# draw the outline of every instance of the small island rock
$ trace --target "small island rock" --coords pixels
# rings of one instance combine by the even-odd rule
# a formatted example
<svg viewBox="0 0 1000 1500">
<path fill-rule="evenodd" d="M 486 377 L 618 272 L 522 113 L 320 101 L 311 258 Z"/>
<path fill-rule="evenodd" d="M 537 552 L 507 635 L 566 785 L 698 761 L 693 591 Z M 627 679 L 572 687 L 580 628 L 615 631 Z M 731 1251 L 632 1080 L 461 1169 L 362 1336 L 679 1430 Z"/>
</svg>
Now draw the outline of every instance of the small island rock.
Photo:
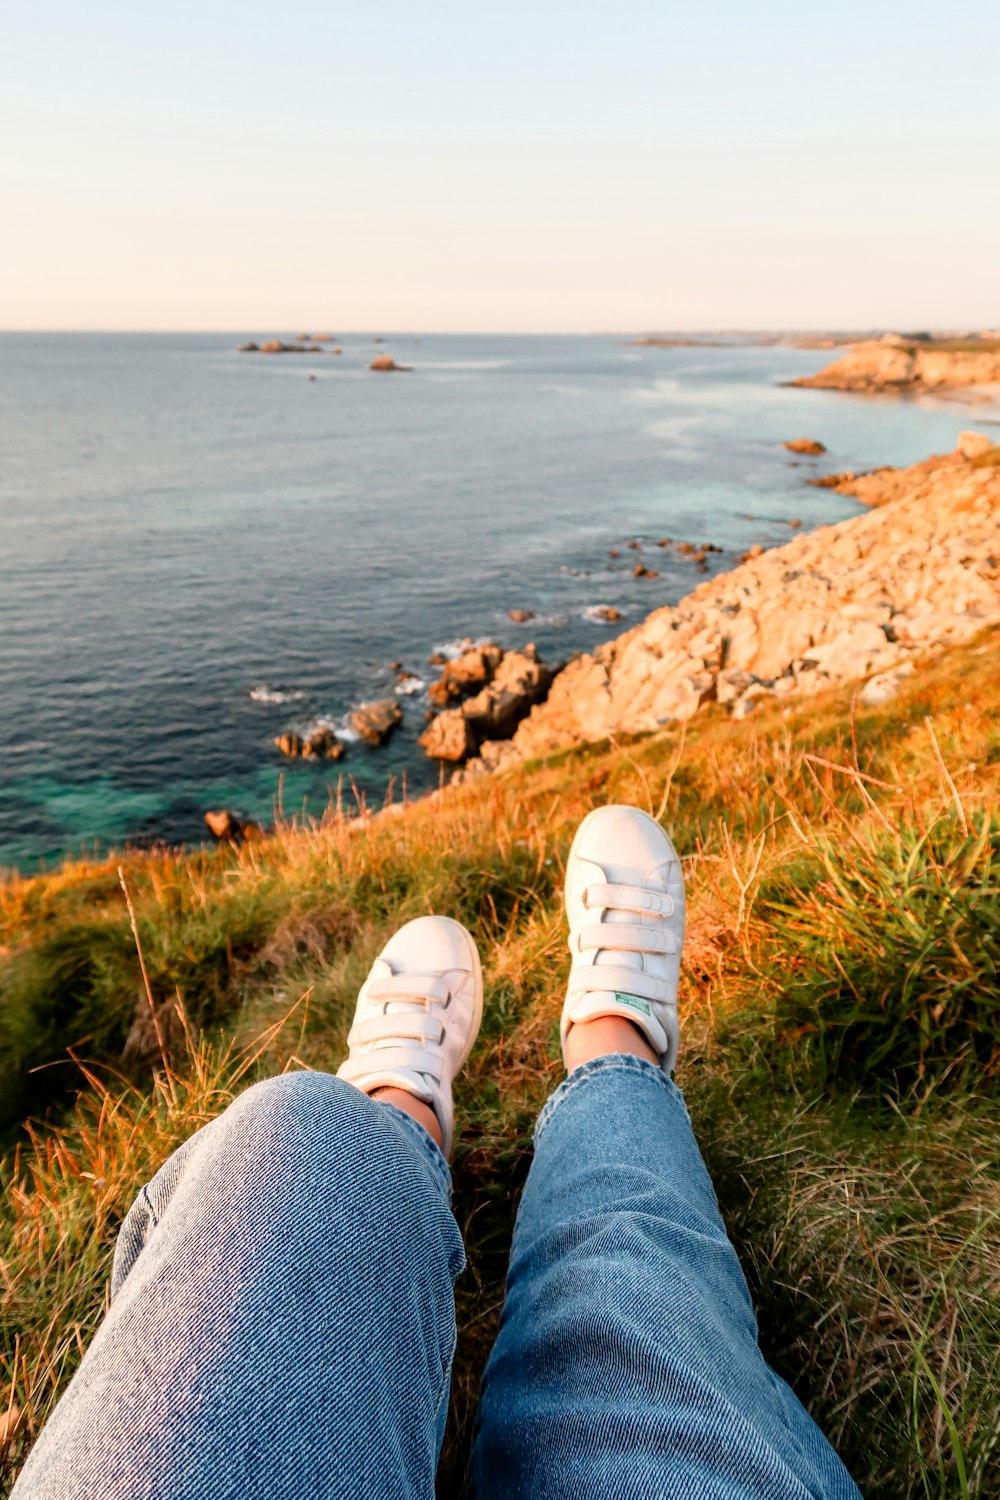
<svg viewBox="0 0 1000 1500">
<path fill-rule="evenodd" d="M 784 446 L 790 451 L 801 454 L 814 455 L 824 454 L 827 450 L 823 443 L 816 439 L 803 437 L 785 441 Z"/>
<path fill-rule="evenodd" d="M 338 759 L 344 754 L 344 746 L 332 729 L 324 725 L 317 725 L 301 733 L 290 731 L 276 737 L 274 743 L 281 752 L 289 758 L 318 759 Z"/>
</svg>

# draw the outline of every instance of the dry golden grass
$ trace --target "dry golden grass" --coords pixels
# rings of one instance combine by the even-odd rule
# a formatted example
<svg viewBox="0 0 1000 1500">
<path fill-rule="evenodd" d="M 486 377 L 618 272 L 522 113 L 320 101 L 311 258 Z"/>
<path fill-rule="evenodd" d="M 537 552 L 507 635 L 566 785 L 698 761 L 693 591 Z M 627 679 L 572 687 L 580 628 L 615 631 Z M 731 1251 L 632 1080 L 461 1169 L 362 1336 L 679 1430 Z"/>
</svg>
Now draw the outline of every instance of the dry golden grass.
<svg viewBox="0 0 1000 1500">
<path fill-rule="evenodd" d="M 338 1065 L 358 984 L 393 926 L 425 910 L 448 911 L 472 928 L 483 955 L 487 1000 L 481 1039 L 457 1091 L 456 1212 L 468 1242 L 470 1268 L 458 1289 L 460 1337 L 440 1491 L 454 1494 L 463 1476 L 479 1374 L 496 1328 L 517 1194 L 529 1165 L 532 1120 L 559 1076 L 558 1017 L 567 966 L 560 898 L 563 863 L 576 822 L 593 804 L 632 800 L 663 817 L 683 856 L 691 903 L 681 1001 L 685 1036 L 679 1076 L 760 1311 L 763 1347 L 837 1441 L 867 1495 L 1000 1493 L 999 1113 L 994 1085 L 1000 1006 L 994 929 L 1000 741 L 994 635 L 917 673 L 894 703 L 854 713 L 848 693 L 764 709 L 738 725 L 714 708 L 687 727 L 621 745 L 588 747 L 357 825 L 336 813 L 310 828 L 284 822 L 273 837 L 235 849 L 123 856 L 122 863 L 167 1059 L 161 1057 L 115 859 L 0 884 L 0 1091 L 12 1133 L 28 1111 L 48 1119 L 24 1131 L 7 1164 L 0 1265 L 6 1288 L 0 1371 L 19 1421 L 0 1431 L 11 1475 L 103 1313 L 114 1234 L 133 1194 L 177 1144 L 261 1071 Z M 91 1060 L 84 1078 L 66 1052 Z"/>
</svg>

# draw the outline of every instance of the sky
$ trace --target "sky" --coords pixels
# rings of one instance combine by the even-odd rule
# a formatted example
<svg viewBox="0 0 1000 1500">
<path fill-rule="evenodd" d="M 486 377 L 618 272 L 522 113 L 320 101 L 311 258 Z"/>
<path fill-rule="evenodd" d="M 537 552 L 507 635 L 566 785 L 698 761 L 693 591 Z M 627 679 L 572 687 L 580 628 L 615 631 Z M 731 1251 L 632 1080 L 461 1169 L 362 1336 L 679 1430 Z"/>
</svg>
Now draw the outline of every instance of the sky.
<svg viewBox="0 0 1000 1500">
<path fill-rule="evenodd" d="M 352 0 L 36 0 L 0 10 L 0 328 L 462 331 L 589 331 L 796 328 L 968 328 L 1000 325 L 1000 9 L 997 0 L 738 0 L 572 0 Z"/>
</svg>

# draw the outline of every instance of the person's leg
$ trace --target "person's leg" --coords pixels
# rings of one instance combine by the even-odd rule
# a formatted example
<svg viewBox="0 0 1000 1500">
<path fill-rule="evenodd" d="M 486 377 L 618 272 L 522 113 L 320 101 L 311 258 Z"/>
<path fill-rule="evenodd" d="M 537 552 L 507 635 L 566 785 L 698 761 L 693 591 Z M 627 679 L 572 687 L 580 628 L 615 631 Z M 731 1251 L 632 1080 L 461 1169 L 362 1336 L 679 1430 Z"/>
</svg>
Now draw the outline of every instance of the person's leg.
<svg viewBox="0 0 1000 1500">
<path fill-rule="evenodd" d="M 297 1073 L 257 1084 L 181 1147 L 137 1198 L 120 1232 L 114 1264 L 111 1307 L 74 1378 L 28 1458 L 13 1494 L 20 1500 L 299 1500 L 310 1496 L 431 1497 L 445 1417 L 455 1329 L 452 1283 L 465 1263 L 460 1234 L 451 1212 L 448 1164 L 433 1137 L 450 1138 L 452 1065 L 472 1046 L 481 1010 L 481 988 L 471 939 L 455 924 L 427 918 L 402 930 L 383 952 L 361 993 L 346 1071 L 357 1085 L 319 1073 Z M 390 1086 L 374 1077 L 376 1053 L 393 1076 Z M 391 1000 L 377 988 L 390 979 Z"/>
<path fill-rule="evenodd" d="M 477 1500 L 524 1496 L 702 1500 L 766 1497 L 770 1500 L 857 1500 L 858 1492 L 840 1461 L 787 1386 L 771 1371 L 759 1351 L 753 1307 L 679 1092 L 663 1068 L 676 1054 L 676 967 L 683 930 L 683 895 L 676 855 L 657 825 L 630 810 L 623 842 L 620 818 L 585 822 L 566 873 L 575 963 L 562 1028 L 569 1075 L 550 1100 L 536 1128 L 535 1155 L 518 1214 L 500 1332 L 485 1373 L 472 1460 L 472 1488 Z M 583 868 L 588 896 L 573 884 Z M 582 929 L 574 909 L 590 912 Z"/>
</svg>

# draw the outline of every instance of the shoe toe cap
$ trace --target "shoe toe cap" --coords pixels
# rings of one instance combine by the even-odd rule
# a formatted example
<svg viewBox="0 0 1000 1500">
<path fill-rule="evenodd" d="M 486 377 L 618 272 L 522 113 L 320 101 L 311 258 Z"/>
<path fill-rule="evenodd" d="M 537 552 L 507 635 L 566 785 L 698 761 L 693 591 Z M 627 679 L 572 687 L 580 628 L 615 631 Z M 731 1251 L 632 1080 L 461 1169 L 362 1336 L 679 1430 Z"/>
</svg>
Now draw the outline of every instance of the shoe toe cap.
<svg viewBox="0 0 1000 1500">
<path fill-rule="evenodd" d="M 471 935 L 463 925 L 450 918 L 434 915 L 415 918 L 396 931 L 380 954 L 380 958 L 389 964 L 394 973 L 444 973 L 456 970 L 474 971 L 476 966 L 476 949 Z"/>
</svg>

